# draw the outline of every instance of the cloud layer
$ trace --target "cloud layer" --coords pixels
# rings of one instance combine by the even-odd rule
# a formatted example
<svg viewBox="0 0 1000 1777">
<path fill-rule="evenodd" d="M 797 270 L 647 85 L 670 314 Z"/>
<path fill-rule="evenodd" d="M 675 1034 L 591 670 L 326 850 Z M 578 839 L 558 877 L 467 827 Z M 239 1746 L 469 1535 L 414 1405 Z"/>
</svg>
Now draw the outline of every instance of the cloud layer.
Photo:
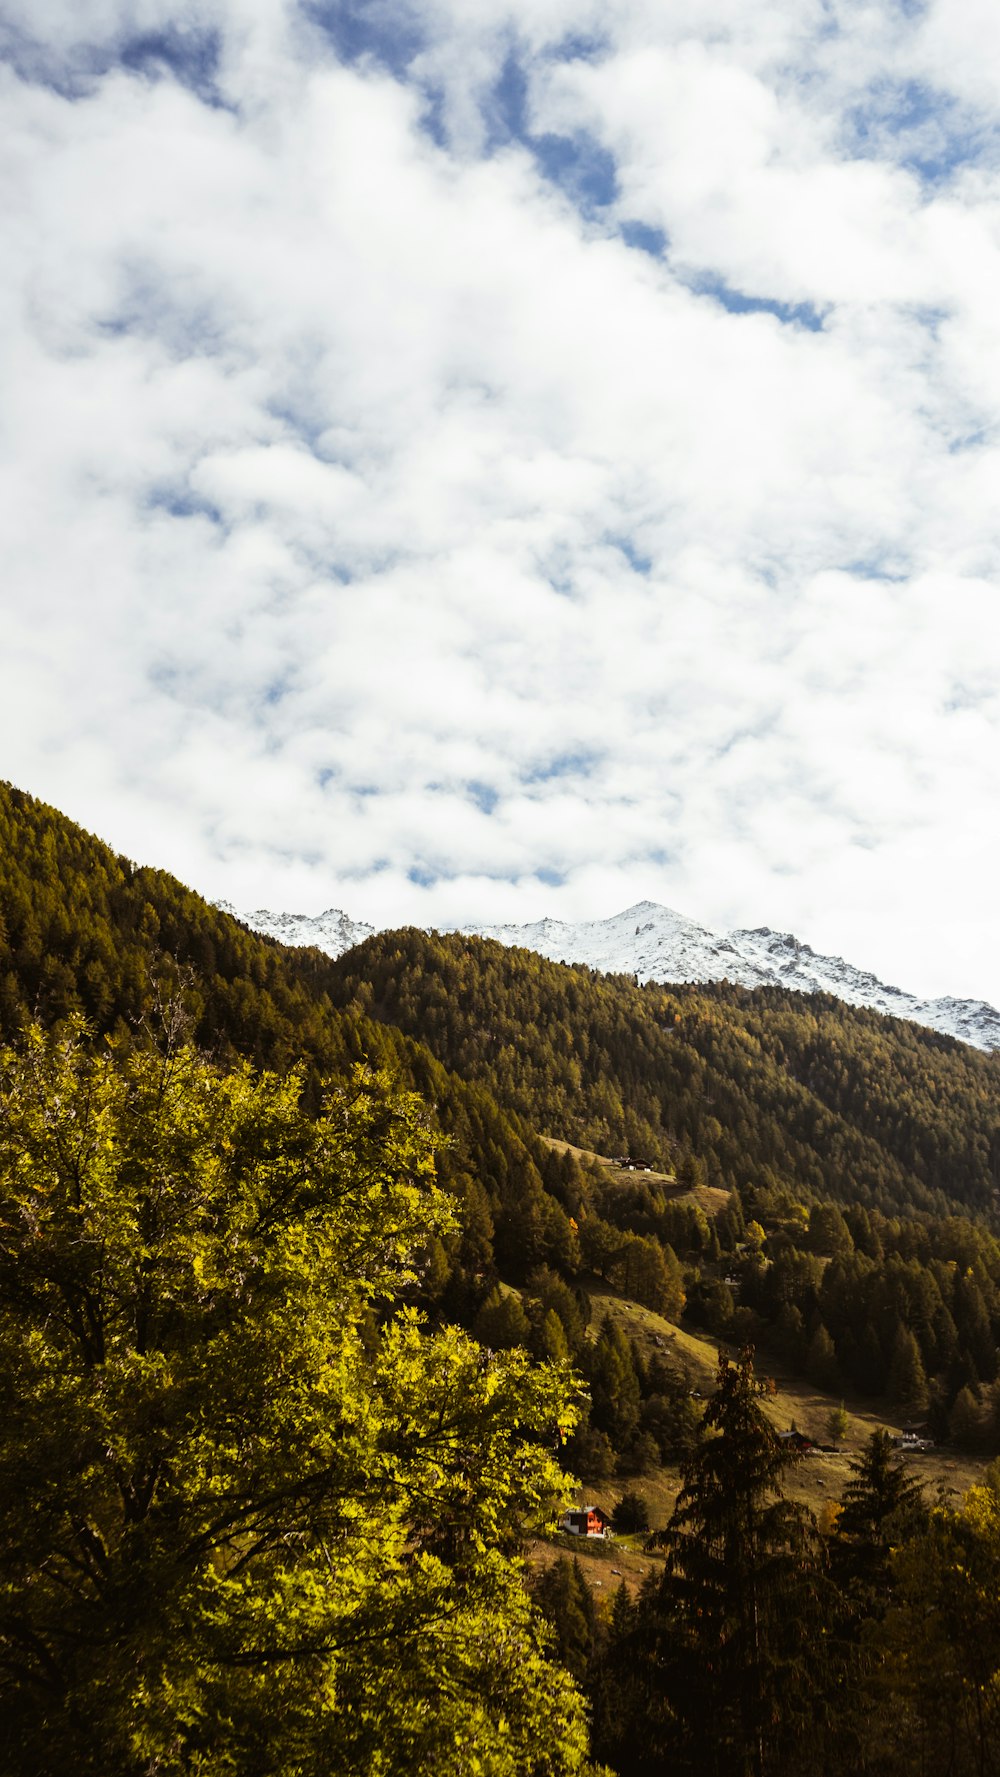
<svg viewBox="0 0 1000 1777">
<path fill-rule="evenodd" d="M 19 0 L 3 42 L 3 416 L 0 445 L 6 604 L 1 770 L 137 855 L 241 905 L 344 906 L 358 918 L 431 922 L 599 916 L 648 895 L 714 925 L 779 925 L 919 991 L 1000 995 L 995 913 L 1000 719 L 1000 141 L 995 110 L 1000 21 L 986 5 L 630 0 L 428 0 L 304 5 L 289 0 Z"/>
</svg>

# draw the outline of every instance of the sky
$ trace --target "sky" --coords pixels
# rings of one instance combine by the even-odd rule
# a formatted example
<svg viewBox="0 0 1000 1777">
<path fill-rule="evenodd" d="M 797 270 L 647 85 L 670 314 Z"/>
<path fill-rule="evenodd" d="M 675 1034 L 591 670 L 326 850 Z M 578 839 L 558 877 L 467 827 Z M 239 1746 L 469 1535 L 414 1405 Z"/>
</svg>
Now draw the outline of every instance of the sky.
<svg viewBox="0 0 1000 1777">
<path fill-rule="evenodd" d="M 6 0 L 0 8 L 0 560 L 0 775 L 52 803 L 124 852 L 242 907 L 346 912 L 376 924 L 599 918 L 651 898 L 717 929 L 768 924 L 913 990 L 1000 998 L 997 904 L 1000 761 L 1000 8 L 986 0 L 196 0 Z"/>
</svg>

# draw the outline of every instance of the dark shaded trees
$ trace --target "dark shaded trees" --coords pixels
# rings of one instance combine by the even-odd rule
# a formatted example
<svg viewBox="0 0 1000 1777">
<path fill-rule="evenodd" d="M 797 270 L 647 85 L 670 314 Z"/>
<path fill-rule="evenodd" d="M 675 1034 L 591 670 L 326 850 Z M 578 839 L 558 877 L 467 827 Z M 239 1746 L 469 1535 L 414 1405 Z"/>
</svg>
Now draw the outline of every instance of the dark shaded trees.
<svg viewBox="0 0 1000 1777">
<path fill-rule="evenodd" d="M 649 1587 L 608 1651 L 609 1667 L 622 1675 L 628 1704 L 619 1721 L 602 1714 L 601 1754 L 641 1777 L 659 1771 L 717 1773 L 719 1777 L 759 1777 L 787 1769 L 803 1747 L 825 1691 L 822 1658 L 823 1564 L 812 1519 L 783 1496 L 780 1481 L 787 1460 L 761 1409 L 749 1352 L 734 1364 L 720 1357 L 718 1387 L 705 1413 L 705 1435 L 683 1468 L 683 1487 L 663 1540 L 667 1561 L 664 1577 Z"/>
<path fill-rule="evenodd" d="M 949 1773 L 949 1777 L 996 1777 L 1000 1769 L 1000 1497 L 993 1486 L 973 1487 L 958 1512 L 940 1508 L 931 1513 L 922 1531 L 900 1544 L 891 1557 L 891 1588 L 886 1613 L 871 1638 L 873 1655 L 880 1661 L 875 1707 L 870 1713 L 868 1739 L 872 1769 L 899 1772 L 920 1770 Z"/>
</svg>

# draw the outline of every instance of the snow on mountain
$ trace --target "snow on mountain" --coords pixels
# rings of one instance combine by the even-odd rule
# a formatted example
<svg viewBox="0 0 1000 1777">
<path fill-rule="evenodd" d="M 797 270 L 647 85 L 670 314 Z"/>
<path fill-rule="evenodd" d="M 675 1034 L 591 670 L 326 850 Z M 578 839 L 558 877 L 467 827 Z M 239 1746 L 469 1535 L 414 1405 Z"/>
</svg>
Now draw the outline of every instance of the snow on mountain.
<svg viewBox="0 0 1000 1777">
<path fill-rule="evenodd" d="M 762 928 L 718 934 L 661 905 L 646 900 L 608 919 L 576 923 L 545 919 L 526 925 L 468 925 L 461 932 L 528 949 L 554 961 L 580 962 L 602 972 L 636 975 L 640 982 L 690 982 L 724 980 L 746 987 L 776 985 L 804 992 L 825 991 L 844 1001 L 925 1025 L 985 1050 L 1000 1048 L 1000 1013 L 986 1002 L 949 998 L 925 999 L 888 985 L 839 957 L 822 956 L 792 936 Z M 251 928 L 294 946 L 313 945 L 335 958 L 377 930 L 333 909 L 315 917 L 263 911 L 235 915 Z M 225 912 L 236 912 L 229 904 L 219 903 Z"/>
<path fill-rule="evenodd" d="M 548 919 L 528 925 L 468 926 L 462 932 L 498 940 L 504 944 L 528 948 L 554 961 L 581 962 L 604 972 L 634 974 L 642 981 L 701 981 L 728 978 L 748 986 L 762 985 L 772 977 L 764 971 L 743 967 L 729 941 L 666 907 L 644 901 L 608 919 L 574 924 Z"/>
<path fill-rule="evenodd" d="M 821 956 L 789 934 L 777 934 L 764 927 L 751 931 L 737 930 L 730 934 L 730 941 L 759 967 L 770 969 L 770 980 L 803 991 L 825 991 L 851 1004 L 865 1007 L 934 1028 L 982 1049 L 1000 1048 L 1000 1013 L 986 1002 L 946 996 L 934 999 L 925 999 L 881 982 L 869 972 L 862 971 L 843 959 Z"/>
<path fill-rule="evenodd" d="M 353 920 L 341 910 L 332 909 L 315 916 L 291 913 L 273 913 L 265 909 L 248 912 L 239 911 L 226 901 L 218 901 L 216 905 L 258 933 L 272 937 L 290 947 L 314 947 L 334 958 L 373 935 L 379 929 L 367 923 Z"/>
</svg>

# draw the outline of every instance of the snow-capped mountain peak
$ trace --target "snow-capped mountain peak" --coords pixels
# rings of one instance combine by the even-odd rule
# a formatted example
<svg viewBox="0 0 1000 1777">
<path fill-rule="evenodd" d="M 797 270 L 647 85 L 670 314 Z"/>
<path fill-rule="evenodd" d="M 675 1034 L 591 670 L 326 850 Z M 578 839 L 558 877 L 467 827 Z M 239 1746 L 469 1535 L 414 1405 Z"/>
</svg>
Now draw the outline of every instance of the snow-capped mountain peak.
<svg viewBox="0 0 1000 1777">
<path fill-rule="evenodd" d="M 642 982 L 694 982 L 726 979 L 747 988 L 776 985 L 805 992 L 827 992 L 847 1002 L 920 1023 L 986 1050 L 1000 1048 L 1000 1013 L 985 1002 L 946 997 L 927 1000 L 890 985 L 839 957 L 822 956 L 790 933 L 779 933 L 765 927 L 716 933 L 669 908 L 650 901 L 642 901 L 606 919 L 571 923 L 548 917 L 528 924 L 465 925 L 463 935 L 483 937 L 531 950 L 554 961 L 579 962 L 603 972 L 634 975 Z M 353 919 L 337 908 L 316 916 L 260 911 L 236 914 L 248 926 L 291 946 L 314 946 L 334 958 L 381 929 Z M 225 912 L 236 913 L 230 905 L 218 903 Z"/>
<path fill-rule="evenodd" d="M 215 904 L 255 931 L 274 938 L 291 947 L 314 947 L 335 958 L 376 933 L 377 928 L 362 921 L 355 921 L 341 910 L 333 908 L 314 916 L 295 913 L 274 913 L 262 908 L 252 912 L 239 911 L 225 900 Z"/>
</svg>

